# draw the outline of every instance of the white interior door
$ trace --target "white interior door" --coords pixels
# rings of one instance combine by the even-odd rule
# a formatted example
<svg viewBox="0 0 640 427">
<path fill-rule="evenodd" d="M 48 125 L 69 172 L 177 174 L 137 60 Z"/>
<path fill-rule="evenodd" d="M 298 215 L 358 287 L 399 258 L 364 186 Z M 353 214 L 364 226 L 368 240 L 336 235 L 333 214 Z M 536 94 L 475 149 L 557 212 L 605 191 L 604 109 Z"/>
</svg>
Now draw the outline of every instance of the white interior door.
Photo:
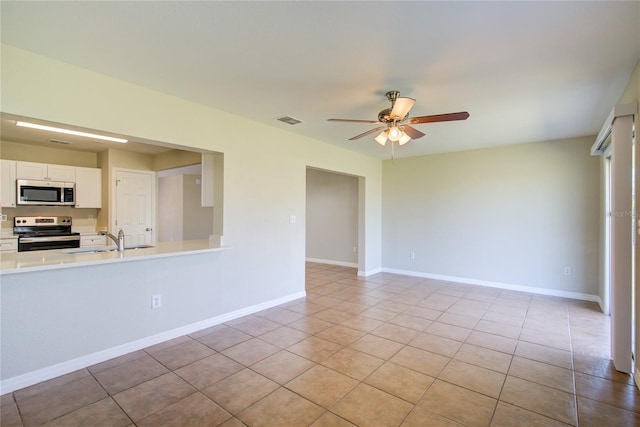
<svg viewBox="0 0 640 427">
<path fill-rule="evenodd" d="M 115 169 L 115 212 L 112 230 L 114 234 L 121 228 L 125 231 L 125 245 L 151 244 L 155 242 L 155 172 L 146 171 L 119 170 Z"/>
</svg>

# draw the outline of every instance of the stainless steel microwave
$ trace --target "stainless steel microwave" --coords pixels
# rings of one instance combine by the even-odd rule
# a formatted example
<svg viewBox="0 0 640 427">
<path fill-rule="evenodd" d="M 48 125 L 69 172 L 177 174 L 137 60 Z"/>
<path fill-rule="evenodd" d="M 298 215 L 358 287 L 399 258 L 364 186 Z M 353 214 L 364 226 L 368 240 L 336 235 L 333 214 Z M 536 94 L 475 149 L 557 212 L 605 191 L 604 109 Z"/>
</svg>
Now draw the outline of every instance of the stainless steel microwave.
<svg viewBox="0 0 640 427">
<path fill-rule="evenodd" d="M 50 181 L 28 180 L 16 179 L 17 192 L 16 190 L 17 205 L 22 205 L 75 206 L 75 183 Z"/>
</svg>

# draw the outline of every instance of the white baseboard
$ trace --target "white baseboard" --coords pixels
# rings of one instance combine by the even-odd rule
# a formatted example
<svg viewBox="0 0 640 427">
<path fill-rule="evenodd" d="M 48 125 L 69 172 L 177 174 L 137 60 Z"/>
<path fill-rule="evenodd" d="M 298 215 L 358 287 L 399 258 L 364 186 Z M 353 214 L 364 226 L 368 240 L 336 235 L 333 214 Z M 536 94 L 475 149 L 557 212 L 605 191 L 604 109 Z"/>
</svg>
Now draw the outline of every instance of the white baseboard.
<svg viewBox="0 0 640 427">
<path fill-rule="evenodd" d="M 311 262 L 323 264 L 334 265 L 348 267 L 357 268 L 359 264 L 355 263 L 347 262 L 330 260 L 313 258 L 305 258 L 306 262 Z"/>
<path fill-rule="evenodd" d="M 365 271 L 358 270 L 357 276 L 362 277 L 366 277 L 383 272 L 383 269 L 381 268 Z"/>
<path fill-rule="evenodd" d="M 117 357 L 157 344 L 241 317 L 292 301 L 306 296 L 306 292 L 302 291 L 279 298 L 211 318 L 174 329 L 111 348 L 83 356 L 51 366 L 0 381 L 0 391 L 1 395 L 87 367 Z"/>
<path fill-rule="evenodd" d="M 543 295 L 554 296 L 596 302 L 600 302 L 599 296 L 595 295 L 573 292 L 550 289 L 519 285 L 497 282 L 481 280 L 435 274 L 405 270 L 386 268 L 382 268 L 382 272 L 390 273 L 408 276 L 428 278 L 432 279 L 490 287 L 531 293 Z"/>
<path fill-rule="evenodd" d="M 337 261 L 321 259 L 313 258 L 306 258 L 306 262 L 311 262 L 323 264 L 335 265 L 347 267 L 357 268 L 360 266 L 356 263 L 352 263 Z M 367 277 L 372 275 L 377 274 L 383 271 L 381 267 L 376 269 L 366 271 L 358 270 L 357 275 L 359 277 Z"/>
</svg>

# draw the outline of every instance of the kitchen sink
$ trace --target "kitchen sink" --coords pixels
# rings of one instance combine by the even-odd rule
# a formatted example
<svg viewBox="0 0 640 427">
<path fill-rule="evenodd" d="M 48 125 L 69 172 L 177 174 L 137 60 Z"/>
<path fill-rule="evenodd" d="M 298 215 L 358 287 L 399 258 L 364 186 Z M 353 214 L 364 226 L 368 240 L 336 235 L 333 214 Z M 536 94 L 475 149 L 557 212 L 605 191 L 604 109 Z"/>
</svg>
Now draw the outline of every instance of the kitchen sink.
<svg viewBox="0 0 640 427">
<path fill-rule="evenodd" d="M 140 244 L 138 245 L 125 245 L 125 250 L 126 250 L 135 249 L 133 250 L 139 249 L 152 248 L 155 246 L 151 245 L 144 244 Z"/>
<path fill-rule="evenodd" d="M 64 253 L 71 254 L 97 253 L 108 252 L 117 252 L 117 248 L 113 246 L 108 247 L 101 247 L 97 248 L 93 247 L 85 248 L 77 248 L 64 250 Z M 144 244 L 138 245 L 125 245 L 125 251 L 130 250 L 135 250 L 148 248 L 152 248 L 155 246 Z"/>
<path fill-rule="evenodd" d="M 90 248 L 77 248 L 64 250 L 63 252 L 69 254 L 95 253 L 100 252 L 105 252 L 116 251 L 118 250 L 114 247 L 108 247 L 94 248 L 88 247 Z"/>
</svg>

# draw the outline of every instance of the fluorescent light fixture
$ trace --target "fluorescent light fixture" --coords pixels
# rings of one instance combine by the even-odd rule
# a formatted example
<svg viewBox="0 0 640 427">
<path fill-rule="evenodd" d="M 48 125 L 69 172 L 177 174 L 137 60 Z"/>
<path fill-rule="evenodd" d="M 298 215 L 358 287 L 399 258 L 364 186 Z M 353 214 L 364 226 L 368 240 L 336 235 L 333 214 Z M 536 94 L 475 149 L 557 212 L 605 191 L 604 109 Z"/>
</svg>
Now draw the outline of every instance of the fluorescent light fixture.
<svg viewBox="0 0 640 427">
<path fill-rule="evenodd" d="M 411 137 L 409 136 L 404 132 L 403 131 L 398 141 L 400 146 L 404 145 L 405 144 L 411 140 Z"/>
<path fill-rule="evenodd" d="M 388 131 L 386 130 L 382 132 L 375 138 L 375 141 L 379 143 L 380 145 L 385 146 L 387 139 Z"/>
<path fill-rule="evenodd" d="M 17 121 L 16 124 L 18 126 L 31 128 L 36 129 L 67 134 L 103 140 L 120 143 L 125 143 L 129 141 L 126 139 L 106 136 L 89 133 L 54 127 L 36 124 L 27 122 Z"/>
</svg>

